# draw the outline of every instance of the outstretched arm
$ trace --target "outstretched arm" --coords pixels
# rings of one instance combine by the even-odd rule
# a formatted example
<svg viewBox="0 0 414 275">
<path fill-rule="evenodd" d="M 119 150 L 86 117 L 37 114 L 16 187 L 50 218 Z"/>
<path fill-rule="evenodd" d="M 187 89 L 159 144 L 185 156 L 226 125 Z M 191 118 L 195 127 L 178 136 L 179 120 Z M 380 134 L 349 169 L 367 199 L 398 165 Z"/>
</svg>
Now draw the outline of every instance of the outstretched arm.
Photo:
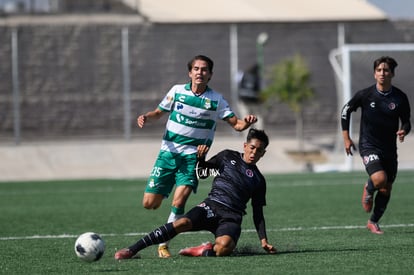
<svg viewBox="0 0 414 275">
<path fill-rule="evenodd" d="M 349 134 L 349 130 L 343 130 L 342 132 L 344 143 L 345 150 L 347 155 L 351 155 L 352 157 L 353 153 L 352 150 L 356 150 L 356 148 Z"/>
<path fill-rule="evenodd" d="M 253 207 L 253 218 L 256 230 L 260 239 L 262 248 L 267 252 L 271 254 L 273 254 L 277 253 L 277 251 L 275 247 L 268 243 L 267 238 L 265 223 L 265 221 L 263 213 L 263 207 L 261 206 L 259 207 Z"/>
<path fill-rule="evenodd" d="M 235 116 L 225 119 L 236 131 L 242 131 L 246 129 L 252 125 L 253 124 L 257 122 L 257 117 L 254 115 L 250 115 L 252 114 L 245 116 L 243 120 L 240 119 L 236 116 Z"/>
<path fill-rule="evenodd" d="M 408 102 L 403 116 L 401 118 L 401 126 L 400 130 L 396 131 L 398 132 L 396 133 L 400 142 L 403 142 L 406 135 L 410 132 L 411 128 L 410 117 L 410 108 Z"/>
<path fill-rule="evenodd" d="M 158 108 L 154 110 L 138 116 L 137 121 L 137 125 L 141 128 L 143 128 L 146 123 L 153 120 L 157 120 L 162 117 L 165 112 Z"/>
<path fill-rule="evenodd" d="M 353 153 L 352 150 L 356 149 L 354 144 L 351 138 L 350 137 L 349 131 L 350 125 L 350 120 L 352 109 L 348 103 L 342 108 L 341 117 L 341 121 L 342 135 L 343 137 L 345 150 L 347 155 L 351 155 L 352 157 Z"/>
</svg>

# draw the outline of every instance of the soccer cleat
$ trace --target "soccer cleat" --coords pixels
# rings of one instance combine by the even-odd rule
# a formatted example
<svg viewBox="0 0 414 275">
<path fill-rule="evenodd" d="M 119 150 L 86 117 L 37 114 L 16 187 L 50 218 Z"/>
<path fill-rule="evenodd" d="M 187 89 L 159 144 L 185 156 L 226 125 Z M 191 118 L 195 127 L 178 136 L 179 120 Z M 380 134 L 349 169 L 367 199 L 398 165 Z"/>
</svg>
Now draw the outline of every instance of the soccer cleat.
<svg viewBox="0 0 414 275">
<path fill-rule="evenodd" d="M 368 230 L 370 230 L 372 233 L 377 234 L 382 234 L 384 233 L 380 228 L 378 224 L 379 223 L 375 223 L 371 221 L 368 221 L 367 226 L 366 226 Z"/>
<path fill-rule="evenodd" d="M 158 247 L 158 254 L 159 258 L 169 258 L 171 257 L 171 253 L 169 252 L 168 247 L 167 245 L 162 245 Z"/>
<path fill-rule="evenodd" d="M 127 248 L 123 248 L 115 253 L 114 258 L 117 260 L 130 259 L 135 258 L 139 258 L 139 256 L 138 254 L 134 254 L 131 250 Z"/>
<path fill-rule="evenodd" d="M 189 256 L 196 257 L 203 256 L 203 252 L 214 249 L 213 248 L 213 244 L 209 242 L 205 242 L 207 243 L 202 243 L 201 245 L 194 247 L 185 248 L 180 250 L 179 253 L 181 255 L 185 256 Z"/>
<path fill-rule="evenodd" d="M 364 186 L 362 198 L 362 205 L 364 209 L 367 213 L 370 213 L 372 209 L 373 203 L 373 194 L 370 194 L 367 190 L 368 183 L 367 182 Z"/>
</svg>

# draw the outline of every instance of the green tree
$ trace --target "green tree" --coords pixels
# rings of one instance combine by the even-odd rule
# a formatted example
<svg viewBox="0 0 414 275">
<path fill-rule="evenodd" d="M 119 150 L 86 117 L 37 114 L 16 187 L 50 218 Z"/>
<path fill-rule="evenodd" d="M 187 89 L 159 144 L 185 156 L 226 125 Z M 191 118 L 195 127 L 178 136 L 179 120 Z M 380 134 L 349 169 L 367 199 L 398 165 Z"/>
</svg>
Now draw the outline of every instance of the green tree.
<svg viewBox="0 0 414 275">
<path fill-rule="evenodd" d="M 310 85 L 310 81 L 311 73 L 304 59 L 300 54 L 297 54 L 292 57 L 288 58 L 273 66 L 270 78 L 270 84 L 261 92 L 261 96 L 265 103 L 270 103 L 276 99 L 283 103 L 287 104 L 290 109 L 294 112 L 296 123 L 296 134 L 298 139 L 300 152 L 304 150 L 304 140 L 303 107 L 306 102 L 315 96 L 314 92 Z"/>
</svg>

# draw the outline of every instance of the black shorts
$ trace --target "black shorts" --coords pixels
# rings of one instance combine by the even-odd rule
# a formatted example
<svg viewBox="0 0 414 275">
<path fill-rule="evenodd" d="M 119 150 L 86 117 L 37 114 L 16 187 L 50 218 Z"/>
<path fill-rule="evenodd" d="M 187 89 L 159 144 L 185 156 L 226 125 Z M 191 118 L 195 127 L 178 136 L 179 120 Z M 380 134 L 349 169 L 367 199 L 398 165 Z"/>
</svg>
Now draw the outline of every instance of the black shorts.
<svg viewBox="0 0 414 275">
<path fill-rule="evenodd" d="M 184 215 L 191 220 L 193 228 L 192 231 L 196 231 L 205 230 L 209 231 L 215 235 L 215 238 L 226 235 L 230 236 L 236 245 L 240 237 L 241 231 L 242 215 L 219 203 L 209 200 L 205 200 L 197 206 L 193 208 Z"/>
<path fill-rule="evenodd" d="M 397 156 L 393 157 L 385 157 L 381 154 L 377 152 L 373 151 L 365 151 L 361 154 L 363 163 L 367 172 L 370 176 L 374 173 L 382 170 L 386 172 L 388 180 L 388 182 L 393 183 L 396 177 L 398 168 L 398 163 Z"/>
</svg>

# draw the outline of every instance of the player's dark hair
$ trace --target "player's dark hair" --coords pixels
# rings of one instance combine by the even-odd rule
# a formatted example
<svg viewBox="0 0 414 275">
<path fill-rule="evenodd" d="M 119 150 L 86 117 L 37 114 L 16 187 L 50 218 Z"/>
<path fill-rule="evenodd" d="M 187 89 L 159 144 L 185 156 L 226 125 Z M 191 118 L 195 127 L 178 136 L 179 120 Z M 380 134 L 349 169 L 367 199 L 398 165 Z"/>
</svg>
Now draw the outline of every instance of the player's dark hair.
<svg viewBox="0 0 414 275">
<path fill-rule="evenodd" d="M 384 63 L 388 64 L 389 67 L 392 74 L 394 74 L 395 69 L 398 65 L 398 63 L 392 57 L 386 56 L 382 56 L 374 61 L 373 67 L 374 71 L 375 71 L 378 66 L 382 63 Z"/>
<path fill-rule="evenodd" d="M 265 148 L 267 147 L 269 143 L 269 139 L 267 135 L 264 131 L 265 130 L 260 130 L 253 128 L 251 128 L 248 133 L 246 139 L 248 143 L 251 139 L 257 139 L 263 142 L 265 146 L 263 147 Z"/>
<path fill-rule="evenodd" d="M 208 68 L 211 74 L 213 71 L 214 63 L 209 57 L 202 55 L 197 55 L 190 60 L 187 65 L 189 73 L 192 70 L 194 62 L 197 60 L 201 60 L 206 62 L 208 66 Z"/>
</svg>

